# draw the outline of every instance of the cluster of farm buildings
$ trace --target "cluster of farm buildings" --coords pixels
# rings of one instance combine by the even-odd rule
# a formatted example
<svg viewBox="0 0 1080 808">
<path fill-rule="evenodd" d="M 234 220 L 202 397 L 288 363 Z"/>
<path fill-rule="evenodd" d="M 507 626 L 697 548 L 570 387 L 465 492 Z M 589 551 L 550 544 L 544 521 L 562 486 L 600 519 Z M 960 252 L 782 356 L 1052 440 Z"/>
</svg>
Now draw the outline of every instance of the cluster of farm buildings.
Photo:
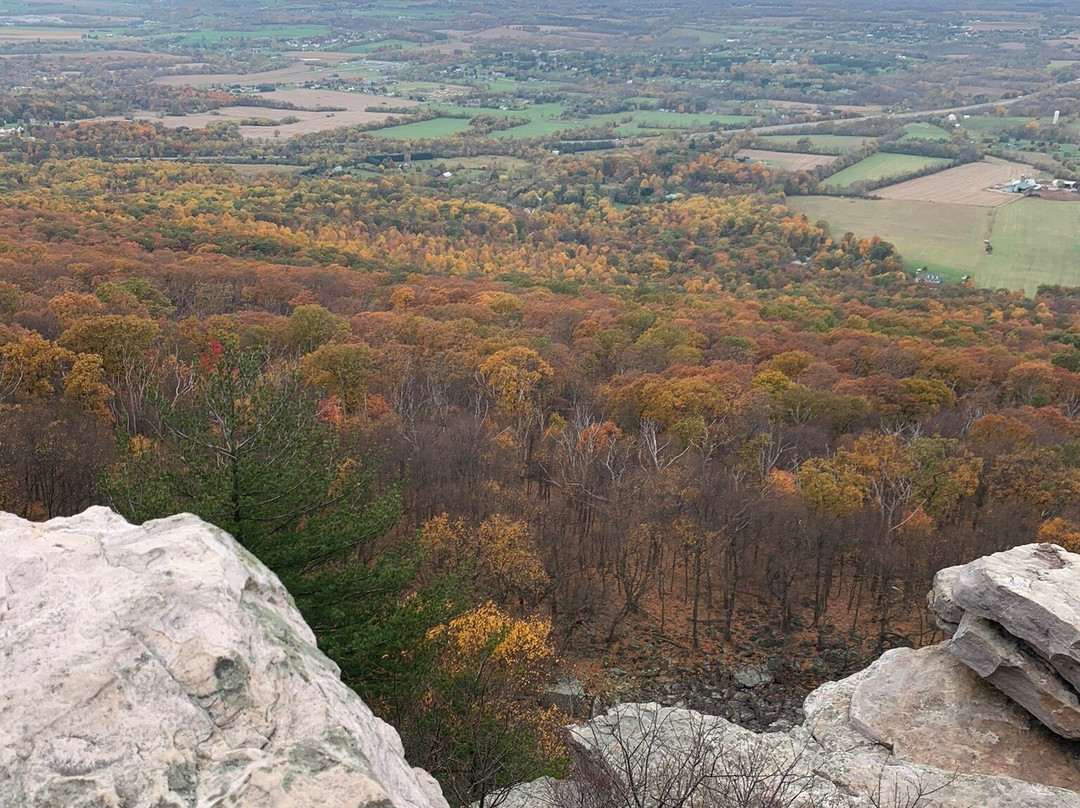
<svg viewBox="0 0 1080 808">
<path fill-rule="evenodd" d="M 1016 194 L 1028 194 L 1042 190 L 1065 191 L 1078 192 L 1077 182 L 1073 180 L 1054 179 L 1048 185 L 1041 183 L 1030 177 L 1022 174 L 1019 178 L 1013 180 L 1008 183 L 992 186 L 993 190 Z"/>
</svg>

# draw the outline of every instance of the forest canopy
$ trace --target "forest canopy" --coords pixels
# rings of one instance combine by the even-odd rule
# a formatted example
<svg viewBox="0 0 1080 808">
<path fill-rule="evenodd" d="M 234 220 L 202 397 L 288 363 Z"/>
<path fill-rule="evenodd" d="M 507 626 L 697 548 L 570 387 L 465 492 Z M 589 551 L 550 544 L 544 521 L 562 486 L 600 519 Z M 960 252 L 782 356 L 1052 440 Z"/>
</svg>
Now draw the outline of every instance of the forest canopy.
<svg viewBox="0 0 1080 808">
<path fill-rule="evenodd" d="M 538 706 L 537 696 L 557 666 L 645 665 L 642 636 L 671 648 L 670 674 L 707 656 L 729 662 L 769 653 L 757 643 L 764 630 L 784 639 L 787 682 L 811 685 L 888 646 L 930 641 L 921 601 L 935 569 L 1037 537 L 1080 548 L 1080 375 L 1080 297 L 1064 287 L 1023 294 L 915 283 L 888 241 L 832 232 L 786 207 L 787 175 L 686 148 L 675 155 L 577 155 L 538 162 L 533 191 L 515 195 L 505 179 L 463 191 L 402 174 L 244 177 L 229 168 L 167 161 L 117 163 L 86 157 L 0 163 L 0 507 L 31 518 L 48 518 L 103 502 L 138 520 L 189 509 L 229 530 L 280 574 L 349 683 L 402 730 L 411 759 L 431 769 L 460 804 L 511 781 L 562 769 L 558 713 Z M 609 185 L 664 188 L 672 176 L 693 192 L 624 204 L 611 200 Z M 454 705 L 484 703 L 474 714 Z"/>
</svg>

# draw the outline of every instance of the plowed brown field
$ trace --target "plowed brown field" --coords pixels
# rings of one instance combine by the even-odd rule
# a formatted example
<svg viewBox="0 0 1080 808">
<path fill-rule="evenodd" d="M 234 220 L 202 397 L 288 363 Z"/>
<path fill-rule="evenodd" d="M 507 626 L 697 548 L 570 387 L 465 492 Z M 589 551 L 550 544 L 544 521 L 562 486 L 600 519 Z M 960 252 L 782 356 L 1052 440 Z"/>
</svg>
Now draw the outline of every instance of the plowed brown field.
<svg viewBox="0 0 1080 808">
<path fill-rule="evenodd" d="M 1009 182 L 1022 174 L 1035 175 L 1036 169 L 1026 165 L 988 157 L 982 162 L 966 164 L 937 173 L 878 189 L 874 195 L 887 199 L 941 202 L 989 207 L 994 207 L 1015 201 L 1022 197 L 1018 195 L 989 190 L 990 186 Z"/>
<path fill-rule="evenodd" d="M 739 149 L 737 156 L 774 164 L 793 171 L 813 169 L 818 166 L 830 163 L 837 159 L 836 156 L 753 149 Z"/>
</svg>

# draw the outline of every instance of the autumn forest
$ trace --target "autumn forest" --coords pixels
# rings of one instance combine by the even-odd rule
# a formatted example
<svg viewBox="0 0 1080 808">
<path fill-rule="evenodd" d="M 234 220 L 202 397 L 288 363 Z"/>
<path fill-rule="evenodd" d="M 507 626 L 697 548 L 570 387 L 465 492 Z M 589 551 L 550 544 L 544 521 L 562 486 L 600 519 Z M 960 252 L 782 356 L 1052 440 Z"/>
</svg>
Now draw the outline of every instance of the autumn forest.
<svg viewBox="0 0 1080 808">
<path fill-rule="evenodd" d="M 613 205 L 597 189 L 618 173 L 661 179 L 649 154 L 540 162 L 541 185 L 577 198 L 525 207 L 471 200 L 400 178 L 240 177 L 229 169 L 162 162 L 119 164 L 86 159 L 7 162 L 0 175 L 5 203 L 0 219 L 0 491 L 4 510 L 39 519 L 106 502 L 136 520 L 189 509 L 226 528 L 280 572 L 359 691 L 399 725 L 418 760 L 452 779 L 459 802 L 555 761 L 528 698 L 554 665 L 618 665 L 642 674 L 641 637 L 659 642 L 674 674 L 704 657 L 727 663 L 783 655 L 786 681 L 809 686 L 886 647 L 931 640 L 921 604 L 933 570 L 1035 536 L 1079 546 L 1080 296 L 1049 287 L 1034 295 L 913 284 L 889 243 L 830 232 L 787 209 L 780 178 L 715 155 L 682 151 L 669 158 L 670 171 L 706 175 L 725 190 L 629 207 Z M 497 654 L 506 667 L 490 686 L 493 722 L 525 732 L 523 769 L 476 771 L 426 740 L 433 732 L 456 738 L 454 709 L 438 718 L 409 711 L 430 685 L 416 670 L 413 641 L 443 667 L 450 692 L 468 654 Z M 342 619 L 382 627 L 358 640 Z M 349 600 L 356 585 L 392 596 Z M 756 643 L 763 631 L 778 639 L 771 650 Z"/>
<path fill-rule="evenodd" d="M 940 640 L 924 602 L 935 570 L 1037 539 L 1080 551 L 1080 287 L 997 289 L 950 266 L 916 265 L 891 241 L 808 218 L 799 203 L 863 211 L 900 165 L 906 179 L 969 168 L 999 172 L 1039 155 L 1059 197 L 976 208 L 975 266 L 1017 261 L 1053 241 L 1030 222 L 1073 220 L 1077 102 L 1058 100 L 1078 80 L 1070 37 L 1006 51 L 1014 69 L 988 67 L 1013 29 L 964 28 L 945 12 L 914 32 L 887 2 L 868 46 L 859 14 L 843 23 L 843 55 L 813 15 L 735 30 L 701 3 L 699 27 L 654 31 L 613 6 L 580 20 L 575 8 L 519 8 L 520 28 L 503 28 L 495 5 L 477 1 L 471 17 L 437 2 L 328 7 L 326 19 L 240 2 L 240 23 L 208 9 L 202 30 L 153 9 L 123 24 L 96 15 L 0 41 L 0 510 L 38 521 L 106 504 L 134 523 L 189 511 L 230 533 L 280 577 L 347 684 L 400 732 L 409 761 L 434 773 L 454 807 L 569 765 L 561 728 L 575 717 L 546 691 L 558 679 L 579 682 L 593 704 L 655 700 L 724 713 L 739 671 L 756 671 L 755 713 L 734 716 L 761 729 L 790 721 L 810 688 L 859 669 L 886 649 Z M 990 114 L 916 121 L 911 110 L 955 103 L 973 111 L 1019 99 L 1021 115 Z M 1022 234 L 982 239 L 1011 209 L 1034 212 Z M 885 204 L 933 219 L 940 203 L 911 198 Z M 954 87 L 959 64 L 986 75 Z M 908 242 L 937 256 L 935 237 Z M 830 186 L 828 178 L 855 170 L 858 179 Z"/>
</svg>

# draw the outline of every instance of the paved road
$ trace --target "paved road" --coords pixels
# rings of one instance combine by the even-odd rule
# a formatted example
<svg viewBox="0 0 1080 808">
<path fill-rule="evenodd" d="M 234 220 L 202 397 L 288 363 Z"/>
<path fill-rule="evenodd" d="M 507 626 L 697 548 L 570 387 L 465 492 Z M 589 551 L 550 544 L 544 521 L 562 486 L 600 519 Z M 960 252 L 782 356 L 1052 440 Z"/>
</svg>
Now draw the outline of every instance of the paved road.
<svg viewBox="0 0 1080 808">
<path fill-rule="evenodd" d="M 786 124 L 753 127 L 749 130 L 759 135 L 779 132 L 792 133 L 809 130 L 827 123 L 836 122 L 848 123 L 881 118 L 896 120 L 910 120 L 935 115 L 960 114 L 988 109 L 1001 105 L 1012 105 L 1060 90 L 1070 85 L 1080 84 L 1080 78 L 1041 90 L 1014 98 L 1003 98 L 991 101 L 968 105 L 898 113 L 881 113 L 857 117 L 823 120 L 802 123 Z M 729 129 L 722 134 L 731 134 L 745 130 L 733 130 Z"/>
</svg>

